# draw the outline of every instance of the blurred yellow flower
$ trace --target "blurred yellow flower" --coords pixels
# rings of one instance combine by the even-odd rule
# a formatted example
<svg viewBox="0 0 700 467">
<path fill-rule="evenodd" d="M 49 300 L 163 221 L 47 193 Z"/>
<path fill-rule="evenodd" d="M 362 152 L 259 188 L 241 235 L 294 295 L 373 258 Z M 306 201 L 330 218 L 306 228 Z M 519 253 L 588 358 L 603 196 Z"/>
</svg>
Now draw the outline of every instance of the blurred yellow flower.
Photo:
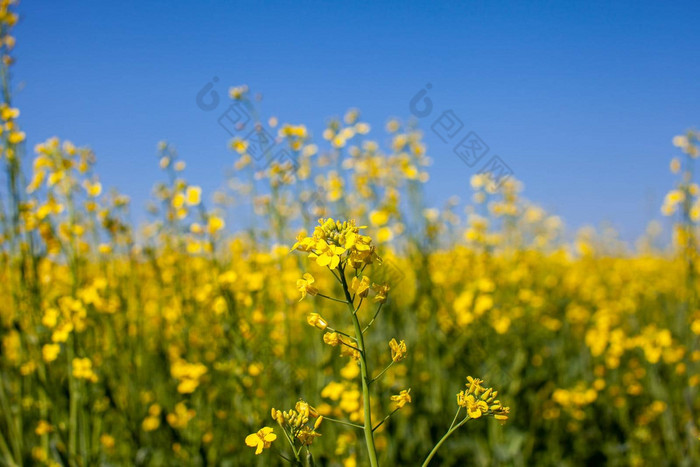
<svg viewBox="0 0 700 467">
<path fill-rule="evenodd" d="M 397 342 L 396 339 L 392 338 L 389 343 L 390 348 L 393 362 L 398 362 L 406 358 L 407 351 L 407 347 L 404 340 Z"/>
<path fill-rule="evenodd" d="M 324 330 L 327 328 L 328 324 L 318 313 L 310 313 L 307 317 L 307 323 L 312 326 L 316 327 L 322 330 Z"/>
<path fill-rule="evenodd" d="M 309 273 L 303 273 L 303 279 L 297 280 L 297 288 L 301 293 L 301 297 L 299 301 L 303 300 L 307 294 L 313 296 L 317 295 L 318 289 L 312 285 L 315 281 L 314 277 Z"/>
<path fill-rule="evenodd" d="M 391 400 L 396 403 L 397 408 L 403 408 L 407 403 L 411 403 L 412 401 L 410 394 L 411 389 L 410 388 L 407 390 L 401 390 L 399 394 L 391 396 Z"/>
<path fill-rule="evenodd" d="M 208 232 L 213 235 L 217 233 L 222 230 L 225 226 L 225 221 L 219 217 L 214 215 L 210 215 L 208 219 L 207 228 Z"/>
<path fill-rule="evenodd" d="M 185 199 L 187 205 L 192 206 L 196 206 L 200 204 L 201 200 L 201 188 L 198 186 L 188 186 L 186 190 Z"/>
<path fill-rule="evenodd" d="M 92 382 L 97 382 L 98 378 L 94 372 L 92 368 L 92 361 L 88 358 L 74 358 L 72 361 L 72 373 L 75 378 L 88 380 Z"/>
<path fill-rule="evenodd" d="M 53 427 L 51 424 L 44 420 L 40 420 L 37 425 L 35 429 L 35 433 L 40 436 L 42 435 L 47 434 L 53 431 Z"/>
<path fill-rule="evenodd" d="M 45 344 L 42 348 L 42 355 L 45 362 L 49 363 L 55 360 L 58 356 L 60 352 L 60 345 L 56 344 Z"/>
</svg>

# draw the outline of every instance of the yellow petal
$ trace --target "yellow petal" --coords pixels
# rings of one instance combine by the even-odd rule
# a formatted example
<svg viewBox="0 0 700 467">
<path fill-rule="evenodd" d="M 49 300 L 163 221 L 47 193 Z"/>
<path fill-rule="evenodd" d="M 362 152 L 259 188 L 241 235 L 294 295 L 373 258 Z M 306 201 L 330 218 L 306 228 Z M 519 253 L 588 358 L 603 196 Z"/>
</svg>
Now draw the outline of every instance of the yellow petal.
<svg viewBox="0 0 700 467">
<path fill-rule="evenodd" d="M 257 447 L 261 440 L 257 434 L 258 433 L 256 433 L 248 435 L 245 439 L 245 442 L 247 446 L 252 447 Z"/>
</svg>

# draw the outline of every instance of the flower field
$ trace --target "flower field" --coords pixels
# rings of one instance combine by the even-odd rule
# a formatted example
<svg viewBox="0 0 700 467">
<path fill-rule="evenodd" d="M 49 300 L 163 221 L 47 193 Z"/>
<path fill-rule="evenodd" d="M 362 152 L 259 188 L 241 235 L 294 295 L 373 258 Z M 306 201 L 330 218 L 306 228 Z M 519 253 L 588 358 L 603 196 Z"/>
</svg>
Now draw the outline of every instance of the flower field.
<svg viewBox="0 0 700 467">
<path fill-rule="evenodd" d="M 3 187 L 0 205 L 0 466 L 182 465 L 262 466 L 287 464 L 327 466 L 384 465 L 698 465 L 700 461 L 700 315 L 697 223 L 700 219 L 700 190 L 692 175 L 699 134 L 692 132 L 673 138 L 676 154 L 669 167 L 679 178 L 659 209 L 675 222 L 669 245 L 655 223 L 632 249 L 611 233 L 585 230 L 567 236 L 564 221 L 523 197 L 524 184 L 511 177 L 498 183 L 489 173 L 473 176 L 467 205 L 454 199 L 437 208 L 427 205 L 423 187 L 429 182 L 430 153 L 417 126 L 391 119 L 385 128 L 370 128 L 356 109 L 330 121 L 322 135 L 314 135 L 303 125 L 260 115 L 256 128 L 269 127 L 292 159 L 254 158 L 248 140 L 230 140 L 231 165 L 221 172 L 225 188 L 212 194 L 187 181 L 187 155 L 179 155 L 172 144 L 160 143 L 152 164 L 160 164 L 162 179 L 155 180 L 146 223 L 135 224 L 129 197 L 100 183 L 98 156 L 89 149 L 55 137 L 29 149 L 12 100 L 12 28 L 18 20 L 11 1 L 0 1 L 3 100 L 0 105 Z M 246 86 L 231 88 L 230 99 L 256 114 L 256 102 Z"/>
</svg>

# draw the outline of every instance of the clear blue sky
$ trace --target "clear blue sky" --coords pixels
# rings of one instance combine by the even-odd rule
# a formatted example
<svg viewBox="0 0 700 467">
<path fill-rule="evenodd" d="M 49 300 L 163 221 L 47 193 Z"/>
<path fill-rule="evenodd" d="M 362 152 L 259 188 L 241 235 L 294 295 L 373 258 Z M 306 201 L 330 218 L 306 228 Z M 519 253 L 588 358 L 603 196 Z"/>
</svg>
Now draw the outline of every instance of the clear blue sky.
<svg viewBox="0 0 700 467">
<path fill-rule="evenodd" d="M 159 173 L 154 153 L 158 140 L 170 140 L 188 163 L 187 178 L 210 191 L 219 186 L 233 157 L 226 147 L 228 136 L 216 122 L 219 111 L 205 112 L 195 106 L 195 94 L 216 75 L 222 97 L 229 85 L 245 84 L 264 95 L 263 110 L 291 123 L 306 123 L 318 136 L 326 118 L 357 106 L 376 132 L 390 116 L 409 118 L 408 100 L 428 82 L 432 84 L 430 95 L 437 111 L 453 109 L 468 129 L 476 131 L 525 183 L 527 196 L 565 218 L 569 227 L 610 222 L 628 238 L 634 238 L 659 211 L 662 198 L 672 182 L 667 165 L 672 154 L 671 137 L 689 127 L 700 127 L 700 2 L 452 2 L 246 2 L 122 1 L 116 2 L 27 0 L 20 5 L 15 83 L 22 86 L 16 99 L 30 145 L 54 135 L 94 148 L 103 182 L 132 196 L 135 208 L 142 208 Z M 434 162 L 428 193 L 436 203 L 455 193 L 466 199 L 471 170 L 428 130 L 433 117 L 421 121 Z"/>
</svg>

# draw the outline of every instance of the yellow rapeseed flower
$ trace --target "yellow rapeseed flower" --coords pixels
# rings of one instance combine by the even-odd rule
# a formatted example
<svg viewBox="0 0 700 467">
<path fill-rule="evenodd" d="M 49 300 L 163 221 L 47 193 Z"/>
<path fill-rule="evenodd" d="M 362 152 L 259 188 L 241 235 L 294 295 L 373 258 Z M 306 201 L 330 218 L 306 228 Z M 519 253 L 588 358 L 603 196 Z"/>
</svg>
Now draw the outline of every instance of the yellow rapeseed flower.
<svg viewBox="0 0 700 467">
<path fill-rule="evenodd" d="M 399 394 L 391 396 L 391 400 L 396 403 L 398 409 L 403 408 L 407 403 L 411 403 L 412 401 L 410 394 L 410 388 L 407 390 L 401 390 Z"/>
<path fill-rule="evenodd" d="M 88 358 L 74 358 L 72 362 L 72 373 L 75 378 L 88 380 L 92 382 L 97 382 L 98 378 L 94 372 L 92 368 L 92 361 Z"/>
<path fill-rule="evenodd" d="M 367 297 L 370 287 L 370 278 L 364 275 L 361 279 L 357 277 L 353 277 L 349 290 L 360 297 Z"/>
<path fill-rule="evenodd" d="M 40 436 L 42 435 L 47 434 L 53 431 L 53 427 L 51 424 L 44 420 L 40 420 L 37 425 L 35 429 L 35 433 Z"/>
<path fill-rule="evenodd" d="M 325 343 L 331 346 L 336 346 L 340 344 L 341 342 L 340 335 L 336 332 L 328 332 L 324 334 L 323 339 Z"/>
<path fill-rule="evenodd" d="M 318 289 L 312 285 L 315 281 L 314 277 L 309 273 L 304 273 L 302 279 L 297 280 L 297 288 L 301 293 L 301 297 L 299 301 L 303 300 L 307 294 L 313 296 L 317 295 Z"/>
<path fill-rule="evenodd" d="M 322 330 L 324 330 L 327 328 L 328 324 L 324 318 L 317 313 L 310 313 L 307 317 L 307 323 L 312 326 L 316 327 Z"/>
<path fill-rule="evenodd" d="M 402 360 L 406 357 L 407 351 L 407 347 L 404 340 L 398 342 L 393 337 L 389 343 L 391 351 L 392 358 L 393 362 L 398 362 Z"/>
<path fill-rule="evenodd" d="M 468 414 L 470 418 L 475 419 L 480 418 L 488 409 L 487 403 L 481 400 L 477 400 L 472 394 L 466 396 L 465 402 L 465 406 Z"/>
<path fill-rule="evenodd" d="M 42 348 L 42 356 L 45 362 L 49 363 L 55 360 L 58 356 L 60 352 L 60 344 L 45 344 Z"/>
<path fill-rule="evenodd" d="M 198 186 L 188 186 L 186 190 L 185 197 L 185 202 L 190 206 L 195 206 L 200 204 L 201 200 L 201 188 Z"/>
<path fill-rule="evenodd" d="M 257 432 L 249 435 L 245 439 L 245 444 L 248 446 L 256 449 L 255 454 L 258 455 L 262 453 L 264 448 L 268 448 L 272 445 L 270 444 L 275 441 L 277 437 L 274 433 L 273 428 L 269 427 L 264 427 Z"/>
<path fill-rule="evenodd" d="M 214 215 L 210 215 L 208 219 L 207 228 L 208 232 L 213 235 L 222 230 L 225 226 L 225 221 L 219 217 Z"/>
</svg>

